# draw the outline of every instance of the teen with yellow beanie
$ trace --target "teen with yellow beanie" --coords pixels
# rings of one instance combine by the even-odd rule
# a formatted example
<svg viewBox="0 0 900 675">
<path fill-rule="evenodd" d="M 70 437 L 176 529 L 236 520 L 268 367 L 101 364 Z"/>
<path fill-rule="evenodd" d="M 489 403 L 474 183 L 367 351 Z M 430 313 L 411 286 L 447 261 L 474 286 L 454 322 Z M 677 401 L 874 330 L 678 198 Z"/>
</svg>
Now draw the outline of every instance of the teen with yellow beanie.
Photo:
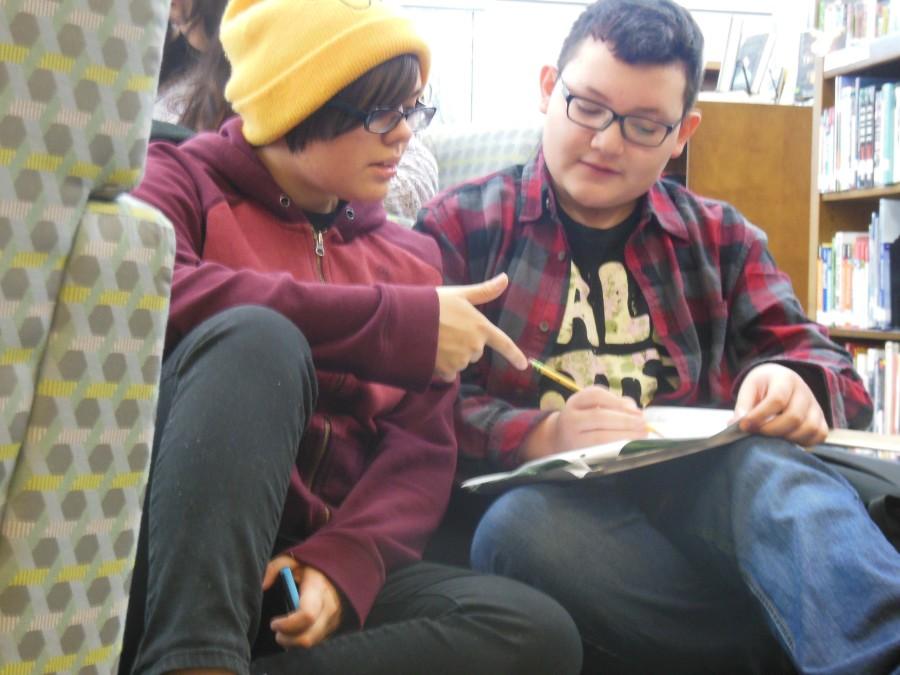
<svg viewBox="0 0 900 675">
<path fill-rule="evenodd" d="M 413 131 L 426 127 L 435 111 L 417 102 L 429 69 L 429 50 L 406 20 L 376 2 L 354 0 L 230 0 L 219 33 L 233 72 L 225 93 L 237 114 L 215 133 L 202 133 L 180 145 L 153 143 L 138 196 L 162 209 L 176 227 L 177 251 L 156 435 L 119 672 L 414 673 L 575 673 L 580 668 L 581 646 L 573 622 L 557 603 L 522 584 L 420 561 L 421 551 L 446 507 L 456 465 L 452 409 L 458 387 L 456 373 L 490 346 L 518 367 L 526 366 L 522 352 L 472 306 L 503 293 L 504 276 L 477 286 L 442 288 L 438 249 L 431 240 L 387 221 L 380 203 Z M 276 579 L 286 566 L 299 587 L 299 607 L 289 610 Z"/>
</svg>

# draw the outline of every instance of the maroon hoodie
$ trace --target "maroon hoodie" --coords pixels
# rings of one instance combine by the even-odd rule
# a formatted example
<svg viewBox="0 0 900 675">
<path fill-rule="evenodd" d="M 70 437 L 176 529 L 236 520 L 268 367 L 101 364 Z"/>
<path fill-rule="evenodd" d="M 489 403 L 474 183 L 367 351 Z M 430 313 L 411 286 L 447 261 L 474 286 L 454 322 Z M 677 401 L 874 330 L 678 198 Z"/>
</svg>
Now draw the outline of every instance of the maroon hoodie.
<svg viewBox="0 0 900 675">
<path fill-rule="evenodd" d="M 457 387 L 432 380 L 437 345 L 438 305 L 434 287 L 441 282 L 440 257 L 434 241 L 388 221 L 380 204 L 352 203 L 345 205 L 319 241 L 303 210 L 284 194 L 242 136 L 240 119 L 234 118 L 217 133 L 203 133 L 179 146 L 163 143 L 151 144 L 144 180 L 134 194 L 165 212 L 175 227 L 177 249 L 166 350 L 199 323 L 228 307 L 251 304 L 273 308 L 295 323 L 310 342 L 320 387 L 316 411 L 302 439 L 280 528 L 283 535 L 299 543 L 288 551 L 298 560 L 325 573 L 349 601 L 362 625 L 389 570 L 417 559 L 446 506 L 455 467 L 456 449 L 451 416 Z"/>
</svg>

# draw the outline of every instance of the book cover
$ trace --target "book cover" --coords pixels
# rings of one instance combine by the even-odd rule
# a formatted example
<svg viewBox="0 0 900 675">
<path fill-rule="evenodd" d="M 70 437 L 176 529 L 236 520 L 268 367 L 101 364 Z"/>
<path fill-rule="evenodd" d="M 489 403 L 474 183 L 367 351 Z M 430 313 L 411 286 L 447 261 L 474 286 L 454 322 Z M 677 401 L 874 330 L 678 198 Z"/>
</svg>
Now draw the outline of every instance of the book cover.
<svg viewBox="0 0 900 675">
<path fill-rule="evenodd" d="M 654 406 L 644 410 L 646 422 L 663 436 L 632 441 L 620 441 L 552 454 L 523 464 L 510 471 L 477 476 L 464 481 L 461 486 L 469 491 L 484 494 L 496 493 L 521 484 L 548 481 L 566 481 L 600 476 L 651 465 L 726 445 L 747 436 L 732 420 L 734 411 L 728 410 L 682 407 Z"/>
<path fill-rule="evenodd" d="M 900 325 L 900 285 L 900 270 L 890 255 L 896 250 L 895 256 L 900 253 L 900 204 L 900 200 L 883 198 L 879 202 L 878 228 L 874 244 L 873 261 L 878 266 L 877 273 L 878 300 L 875 319 L 876 325 L 885 328 Z"/>
<path fill-rule="evenodd" d="M 889 249 L 886 274 L 887 279 L 886 284 L 889 296 L 888 302 L 890 307 L 889 314 L 889 325 L 893 327 L 900 327 L 900 237 L 888 245 Z"/>
<path fill-rule="evenodd" d="M 712 451 L 748 436 L 746 432 L 740 430 L 731 410 L 684 407 L 654 406 L 644 410 L 647 423 L 660 432 L 663 438 L 650 438 L 634 441 L 620 441 L 552 454 L 523 464 L 512 470 L 473 477 L 463 482 L 461 487 L 471 492 L 481 494 L 495 494 L 519 485 L 542 482 L 559 482 L 588 479 L 671 461 L 703 451 Z M 841 429 L 830 430 L 824 444 L 847 447 L 877 449 L 900 461 L 900 436 Z"/>
</svg>

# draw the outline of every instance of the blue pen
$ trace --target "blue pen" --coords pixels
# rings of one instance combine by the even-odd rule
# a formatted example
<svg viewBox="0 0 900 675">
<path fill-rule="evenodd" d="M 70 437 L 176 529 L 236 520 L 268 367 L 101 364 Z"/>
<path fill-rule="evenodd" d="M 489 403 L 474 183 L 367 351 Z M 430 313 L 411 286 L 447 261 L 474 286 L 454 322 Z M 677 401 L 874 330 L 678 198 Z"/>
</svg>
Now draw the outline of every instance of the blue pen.
<svg viewBox="0 0 900 675">
<path fill-rule="evenodd" d="M 290 567 L 283 567 L 279 572 L 281 583 L 283 587 L 286 601 L 288 606 L 288 610 L 292 612 L 299 608 L 299 592 L 297 587 Z"/>
</svg>

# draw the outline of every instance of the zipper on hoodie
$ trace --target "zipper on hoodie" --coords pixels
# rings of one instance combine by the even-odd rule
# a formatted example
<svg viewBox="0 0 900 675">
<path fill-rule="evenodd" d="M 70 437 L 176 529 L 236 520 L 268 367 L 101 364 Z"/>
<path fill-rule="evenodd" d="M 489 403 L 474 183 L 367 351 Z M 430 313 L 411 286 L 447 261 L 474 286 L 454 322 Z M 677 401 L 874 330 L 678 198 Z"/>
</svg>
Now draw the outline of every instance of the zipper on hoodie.
<svg viewBox="0 0 900 675">
<path fill-rule="evenodd" d="M 318 474 L 324 459 L 327 454 L 331 431 L 331 422 L 329 416 L 323 416 L 324 422 L 321 442 L 316 449 L 316 453 L 313 459 L 308 476 L 308 485 L 310 490 L 315 492 Z"/>
<path fill-rule="evenodd" d="M 323 261 L 325 253 L 324 236 L 324 229 L 318 229 L 313 226 L 312 232 L 316 258 L 316 266 L 320 282 L 321 281 L 326 281 L 324 274 Z"/>
</svg>

